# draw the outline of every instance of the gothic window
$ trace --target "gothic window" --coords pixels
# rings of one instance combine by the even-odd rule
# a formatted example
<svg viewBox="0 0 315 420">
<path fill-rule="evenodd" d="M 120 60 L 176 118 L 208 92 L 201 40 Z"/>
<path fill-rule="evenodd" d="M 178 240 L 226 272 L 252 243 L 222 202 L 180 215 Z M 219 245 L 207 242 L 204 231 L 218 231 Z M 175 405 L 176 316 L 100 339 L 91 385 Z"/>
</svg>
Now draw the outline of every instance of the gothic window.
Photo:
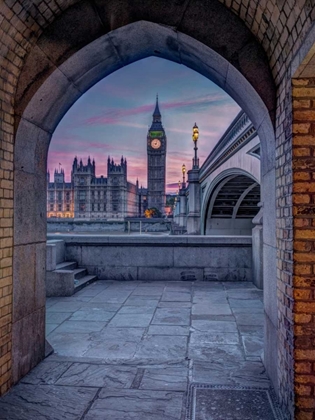
<svg viewBox="0 0 315 420">
<path fill-rule="evenodd" d="M 50 201 L 54 201 L 54 193 L 52 190 L 49 195 L 50 195 Z"/>
<path fill-rule="evenodd" d="M 69 201 L 70 199 L 70 192 L 66 192 L 66 201 Z"/>
<path fill-rule="evenodd" d="M 79 210 L 83 212 L 85 211 L 85 204 L 83 203 L 79 205 Z"/>
<path fill-rule="evenodd" d="M 91 198 L 94 199 L 94 191 L 92 191 L 91 194 Z"/>
<path fill-rule="evenodd" d="M 85 182 L 84 177 L 80 177 L 79 182 L 81 185 L 84 185 Z"/>
<path fill-rule="evenodd" d="M 117 204 L 113 204 L 113 211 L 118 211 L 118 205 Z"/>
<path fill-rule="evenodd" d="M 98 204 L 98 211 L 101 211 L 101 206 L 102 205 Z"/>
<path fill-rule="evenodd" d="M 50 211 L 53 211 L 54 209 L 54 205 L 52 204 L 50 204 Z"/>
<path fill-rule="evenodd" d="M 66 206 L 66 211 L 70 211 L 70 206 L 68 203 Z"/>
<path fill-rule="evenodd" d="M 62 193 L 60 190 L 58 193 L 58 201 L 62 201 Z"/>
<path fill-rule="evenodd" d="M 62 204 L 58 204 L 58 211 L 62 211 Z"/>
<path fill-rule="evenodd" d="M 92 204 L 92 211 L 94 211 L 94 204 Z"/>
</svg>

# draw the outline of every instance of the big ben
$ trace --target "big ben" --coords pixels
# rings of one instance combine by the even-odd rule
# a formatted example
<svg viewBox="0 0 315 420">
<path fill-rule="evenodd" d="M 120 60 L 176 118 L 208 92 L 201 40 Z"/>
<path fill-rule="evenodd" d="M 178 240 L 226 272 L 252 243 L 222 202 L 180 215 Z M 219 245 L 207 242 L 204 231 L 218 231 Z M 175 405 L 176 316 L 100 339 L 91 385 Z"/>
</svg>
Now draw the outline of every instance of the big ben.
<svg viewBox="0 0 315 420">
<path fill-rule="evenodd" d="M 161 116 L 158 101 L 158 95 L 156 101 L 156 105 L 154 110 L 152 123 L 147 136 L 147 158 L 148 194 L 147 198 L 148 202 L 148 207 L 151 208 L 155 207 L 164 215 L 166 201 L 165 190 L 166 168 L 166 152 L 167 140 L 161 120 Z"/>
</svg>

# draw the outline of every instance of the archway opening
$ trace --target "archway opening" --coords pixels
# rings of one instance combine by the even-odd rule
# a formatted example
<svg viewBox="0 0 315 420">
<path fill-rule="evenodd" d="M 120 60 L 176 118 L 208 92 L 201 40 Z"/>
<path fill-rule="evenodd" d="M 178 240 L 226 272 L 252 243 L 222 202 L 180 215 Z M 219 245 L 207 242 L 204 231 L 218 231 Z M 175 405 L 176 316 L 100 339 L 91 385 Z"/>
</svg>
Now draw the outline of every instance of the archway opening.
<svg viewBox="0 0 315 420">
<path fill-rule="evenodd" d="M 264 238 L 269 257 L 275 259 L 274 210 L 275 197 L 272 182 L 274 178 L 274 134 L 270 114 L 273 110 L 268 108 L 249 82 L 234 67 L 212 50 L 194 39 L 165 27 L 141 21 L 113 31 L 110 38 L 105 36 L 98 39 L 72 56 L 55 70 L 37 90 L 22 114 L 16 137 L 15 156 L 15 238 L 15 261 L 29 260 L 28 251 L 37 263 L 46 245 L 45 228 L 45 209 L 46 159 L 48 147 L 52 133 L 67 109 L 94 83 L 128 62 L 151 55 L 156 51 L 166 58 L 181 62 L 213 80 L 231 95 L 249 115 L 258 131 L 262 146 L 262 171 L 263 201 L 268 211 L 266 215 L 267 222 L 266 234 Z M 15 345 L 14 380 L 16 381 L 43 356 L 43 346 L 23 356 L 22 340 L 16 340 Z M 34 319 L 34 313 L 44 308 L 44 300 L 42 294 L 35 305 L 21 312 L 19 299 L 15 301 L 15 314 L 19 314 L 12 326 L 17 330 L 17 321 L 23 319 L 26 325 Z M 129 59 L 122 60 L 123 51 L 117 59 L 116 53 L 108 54 L 106 59 L 99 60 L 99 50 L 108 48 L 112 53 L 113 37 L 117 36 L 118 46 L 130 45 L 130 31 L 133 32 L 132 49 L 125 52 Z M 276 360 L 277 356 L 274 350 L 274 346 L 277 328 L 273 321 L 268 327 L 270 341 L 265 346 L 268 355 L 267 370 L 273 369 L 271 359 Z M 29 337 L 33 350 L 39 340 L 43 344 L 43 330 L 41 325 L 39 337 Z M 15 284 L 16 296 L 22 286 L 16 269 L 15 274 Z M 34 291 L 34 283 L 29 281 L 23 285 L 24 290 Z M 265 280 L 274 287 L 275 277 L 269 272 Z M 26 142 L 32 152 L 29 156 L 23 152 Z M 43 290 L 42 278 L 38 276 L 38 289 Z M 273 303 L 269 302 L 272 308 L 277 308 L 276 296 Z M 267 195 L 264 185 L 270 179 Z M 272 371 L 275 386 L 276 384 L 276 370 Z M 82 68 L 82 60 L 88 67 Z M 29 236 L 23 235 L 25 231 L 30 232 Z M 36 210 L 32 207 L 36 202 Z"/>
</svg>

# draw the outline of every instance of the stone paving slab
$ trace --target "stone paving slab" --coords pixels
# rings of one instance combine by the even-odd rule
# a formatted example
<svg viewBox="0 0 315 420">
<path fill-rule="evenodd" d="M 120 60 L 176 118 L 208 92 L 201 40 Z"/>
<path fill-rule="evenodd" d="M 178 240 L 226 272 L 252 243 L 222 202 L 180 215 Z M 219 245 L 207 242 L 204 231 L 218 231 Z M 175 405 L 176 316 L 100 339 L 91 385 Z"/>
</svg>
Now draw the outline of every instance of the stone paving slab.
<svg viewBox="0 0 315 420">
<path fill-rule="evenodd" d="M 193 305 L 192 310 L 192 314 L 195 315 L 232 315 L 232 313 L 230 307 L 227 303 L 225 304 L 217 304 L 201 303 L 197 303 Z"/>
<path fill-rule="evenodd" d="M 163 390 L 182 391 L 186 391 L 187 387 L 188 379 L 188 368 L 182 367 L 169 367 L 164 368 L 149 368 L 144 370 L 144 372 L 139 389 L 152 390 Z"/>
<path fill-rule="evenodd" d="M 51 385 L 39 386 L 32 386 L 20 383 L 13 390 L 0 399 L 0 420 L 75 420 L 80 419 L 86 409 L 97 393 L 97 388 L 69 387 L 59 387 Z"/>
<path fill-rule="evenodd" d="M 152 325 L 156 324 L 177 325 L 190 325 L 190 309 L 188 308 L 158 308 L 156 311 L 152 321 Z"/>
<path fill-rule="evenodd" d="M 205 332 L 209 332 L 216 333 L 214 332 L 229 333 L 237 333 L 238 331 L 236 322 L 222 321 L 200 320 L 194 320 L 193 318 L 192 323 L 192 330 L 194 331 Z"/>
<path fill-rule="evenodd" d="M 50 361 L 50 359 L 46 359 L 32 370 L 32 371 L 21 380 L 22 383 L 35 385 L 44 384 L 55 384 L 57 380 L 61 377 L 63 373 L 67 371 L 72 364 L 72 362 L 68 362 Z"/>
<path fill-rule="evenodd" d="M 184 336 L 167 336 L 159 335 L 155 336 L 153 335 L 151 336 L 145 336 L 140 343 L 138 348 L 135 354 L 135 359 L 142 359 L 146 358 L 151 360 L 162 361 L 185 359 L 187 352 L 187 338 Z"/>
<path fill-rule="evenodd" d="M 101 331 L 107 324 L 107 322 L 94 321 L 72 320 L 67 320 L 61 324 L 54 332 L 54 334 L 59 333 L 70 333 L 68 334 L 77 333 L 88 333 L 97 331 Z"/>
<path fill-rule="evenodd" d="M 113 319 L 109 322 L 108 327 L 114 328 L 115 327 L 148 327 L 152 318 L 153 314 L 154 313 L 142 313 L 140 317 L 139 314 L 132 314 L 128 313 L 130 314 L 116 314 Z"/>
<path fill-rule="evenodd" d="M 190 327 L 188 326 L 168 325 L 150 325 L 149 329 L 148 330 L 148 335 L 165 335 L 176 336 L 180 335 L 188 336 L 190 333 Z"/>
<path fill-rule="evenodd" d="M 91 307 L 89 308 L 82 308 L 79 310 L 73 313 L 69 319 L 69 321 L 85 321 L 83 322 L 92 321 L 93 323 L 98 322 L 107 322 L 111 320 L 115 314 L 115 312 L 111 312 L 109 311 L 105 308 L 97 308 Z"/>
<path fill-rule="evenodd" d="M 67 371 L 63 373 L 56 383 L 60 385 L 81 386 L 88 387 L 86 386 L 108 388 L 110 389 L 115 388 L 119 389 L 122 388 L 130 388 L 137 372 L 137 367 L 115 366 L 99 365 L 95 364 L 81 363 L 73 363 Z"/>
<path fill-rule="evenodd" d="M 104 390 L 99 394 L 98 398 L 93 404 L 84 420 L 106 420 L 104 419 L 123 420 L 180 420 L 181 416 L 183 400 L 183 392 L 133 390 L 112 391 L 112 392 Z M 106 412 L 106 418 L 104 415 Z"/>
</svg>

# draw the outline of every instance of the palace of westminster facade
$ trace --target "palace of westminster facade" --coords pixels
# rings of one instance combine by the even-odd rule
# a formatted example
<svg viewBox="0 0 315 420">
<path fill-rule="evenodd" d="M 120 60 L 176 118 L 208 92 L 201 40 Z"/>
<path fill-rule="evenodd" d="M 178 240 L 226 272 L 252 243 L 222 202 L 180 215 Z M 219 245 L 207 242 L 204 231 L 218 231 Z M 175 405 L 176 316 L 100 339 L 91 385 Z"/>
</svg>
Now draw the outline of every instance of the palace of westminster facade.
<svg viewBox="0 0 315 420">
<path fill-rule="evenodd" d="M 162 123 L 157 97 L 152 123 L 147 135 L 147 172 L 148 188 L 139 187 L 138 180 L 135 185 L 127 180 L 127 160 L 122 157 L 119 163 L 108 157 L 107 164 L 107 177 L 102 176 L 96 177 L 96 170 L 95 161 L 89 158 L 85 166 L 82 161 L 75 158 L 73 163 L 71 175 L 71 182 L 65 182 L 65 174 L 63 169 L 55 170 L 53 182 L 50 182 L 50 173 L 47 174 L 47 218 L 70 218 L 90 220 L 101 219 L 123 219 L 127 217 L 142 217 L 146 209 L 155 207 L 164 215 L 166 202 L 165 188 L 166 168 L 166 150 L 167 140 Z"/>
</svg>

